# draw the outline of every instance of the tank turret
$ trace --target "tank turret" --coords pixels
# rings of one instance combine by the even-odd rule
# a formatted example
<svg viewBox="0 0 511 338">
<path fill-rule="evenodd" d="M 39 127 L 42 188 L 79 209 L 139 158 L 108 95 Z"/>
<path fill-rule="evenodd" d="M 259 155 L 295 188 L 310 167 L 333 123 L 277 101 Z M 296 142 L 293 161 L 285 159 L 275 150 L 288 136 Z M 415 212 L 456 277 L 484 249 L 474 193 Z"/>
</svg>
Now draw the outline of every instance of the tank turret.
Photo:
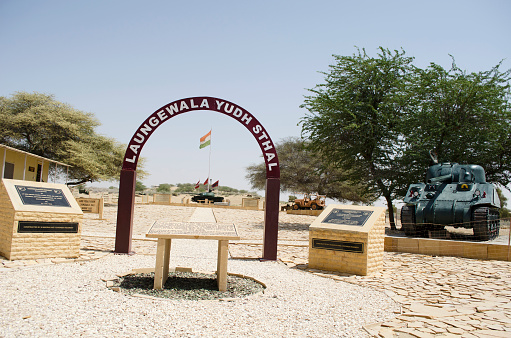
<svg viewBox="0 0 511 338">
<path fill-rule="evenodd" d="M 484 169 L 478 165 L 469 164 L 463 165 L 455 163 L 435 163 L 427 170 L 425 182 L 421 183 L 411 184 L 404 199 L 405 204 L 401 210 L 401 221 L 403 229 L 407 236 L 423 236 L 429 230 L 434 230 L 448 225 L 456 227 L 472 228 L 476 238 L 486 241 L 498 237 L 500 226 L 499 214 L 500 202 L 495 186 L 486 181 Z"/>
</svg>

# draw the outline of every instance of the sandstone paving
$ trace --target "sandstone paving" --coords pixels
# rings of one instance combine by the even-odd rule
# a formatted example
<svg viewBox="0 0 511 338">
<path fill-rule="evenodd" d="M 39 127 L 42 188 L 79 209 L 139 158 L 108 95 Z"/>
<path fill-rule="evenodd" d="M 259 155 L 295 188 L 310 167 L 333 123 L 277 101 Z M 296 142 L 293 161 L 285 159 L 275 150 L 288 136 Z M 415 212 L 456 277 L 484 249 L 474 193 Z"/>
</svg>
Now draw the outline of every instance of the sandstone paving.
<svg viewBox="0 0 511 338">
<path fill-rule="evenodd" d="M 451 257 L 435 257 L 411 254 L 385 253 L 384 268 L 379 274 L 370 277 L 350 276 L 341 276 L 331 273 L 330 278 L 347 281 L 359 285 L 371 287 L 383 291 L 393 299 L 402 304 L 402 313 L 398 315 L 394 321 L 387 323 L 381 323 L 382 336 L 388 335 L 391 329 L 397 337 L 404 333 L 417 337 L 421 336 L 420 327 L 434 331 L 430 334 L 442 336 L 446 333 L 453 335 L 464 335 L 468 333 L 477 337 L 511 337 L 511 298 L 509 294 L 511 287 L 511 266 L 509 262 L 475 260 Z M 393 264 L 401 261 L 400 265 Z"/>
<path fill-rule="evenodd" d="M 382 271 L 372 276 L 353 276 L 308 268 L 308 227 L 316 217 L 301 215 L 291 215 L 281 212 L 279 216 L 279 239 L 278 258 L 292 269 L 300 269 L 320 276 L 379 290 L 401 305 L 401 309 L 394 319 L 383 323 L 375 323 L 365 329 L 371 335 L 385 337 L 511 337 L 511 262 L 486 261 L 453 257 L 439 257 L 402 253 L 385 252 Z M 241 240 L 231 242 L 229 249 L 230 256 L 237 258 L 257 258 L 262 256 L 262 239 L 264 235 L 264 212 L 251 210 L 213 209 L 216 222 L 236 224 Z M 196 208 L 158 205 L 136 205 L 133 232 L 133 250 L 142 255 L 154 255 L 156 251 L 156 241 L 145 238 L 145 234 L 157 219 L 184 222 L 190 219 Z M 96 259 L 112 253 L 114 247 L 117 205 L 106 205 L 104 212 L 104 220 L 98 220 L 95 214 L 85 214 L 82 232 L 81 259 Z M 57 260 L 8 261 L 0 258 L 0 270 L 15 268 L 25 268 L 38 264 L 58 264 L 74 260 Z"/>
</svg>

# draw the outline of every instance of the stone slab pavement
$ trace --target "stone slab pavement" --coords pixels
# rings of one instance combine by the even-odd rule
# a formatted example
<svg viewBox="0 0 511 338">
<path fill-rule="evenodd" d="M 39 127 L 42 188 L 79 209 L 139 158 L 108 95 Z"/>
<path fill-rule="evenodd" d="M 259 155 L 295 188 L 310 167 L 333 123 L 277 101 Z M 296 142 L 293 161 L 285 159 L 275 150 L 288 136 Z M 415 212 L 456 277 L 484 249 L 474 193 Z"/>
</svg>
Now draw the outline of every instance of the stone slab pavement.
<svg viewBox="0 0 511 338">
<path fill-rule="evenodd" d="M 393 320 L 383 323 L 375 323 L 364 328 L 373 336 L 386 337 L 461 337 L 469 338 L 476 337 L 511 337 L 511 262 L 485 261 L 452 257 L 438 257 L 401 253 L 385 253 L 383 271 L 373 276 L 349 276 L 311 269 L 304 264 L 297 267 L 321 276 L 376 289 L 382 291 L 401 305 L 402 309 Z"/>
<path fill-rule="evenodd" d="M 327 278 L 373 288 L 385 293 L 402 306 L 394 319 L 364 327 L 369 334 L 376 337 L 511 337 L 511 262 L 489 261 L 451 257 L 438 257 L 401 253 L 385 253 L 382 272 L 371 276 L 350 276 L 324 271 L 308 269 L 308 226 L 314 220 L 314 216 L 287 215 L 283 212 L 279 217 L 279 258 L 291 268 L 299 268 Z M 189 221 L 194 217 L 211 220 L 211 212 L 217 222 L 236 224 L 242 240 L 229 246 L 232 257 L 261 257 L 264 213 L 260 211 L 176 207 L 150 205 L 136 206 L 134 228 L 134 247 L 137 254 L 155 255 L 157 243 L 144 237 L 145 233 L 156 219 L 164 218 L 173 221 Z M 97 259 L 109 254 L 114 246 L 116 207 L 106 206 L 104 215 L 110 221 L 99 221 L 88 215 L 84 215 L 81 257 L 76 260 Z M 28 268 L 36 264 L 55 264 L 77 261 L 72 259 L 45 259 L 25 261 L 8 261 L 0 257 L 0 271 L 12 268 Z M 211 211 L 202 215 L 193 216 L 198 209 Z"/>
</svg>

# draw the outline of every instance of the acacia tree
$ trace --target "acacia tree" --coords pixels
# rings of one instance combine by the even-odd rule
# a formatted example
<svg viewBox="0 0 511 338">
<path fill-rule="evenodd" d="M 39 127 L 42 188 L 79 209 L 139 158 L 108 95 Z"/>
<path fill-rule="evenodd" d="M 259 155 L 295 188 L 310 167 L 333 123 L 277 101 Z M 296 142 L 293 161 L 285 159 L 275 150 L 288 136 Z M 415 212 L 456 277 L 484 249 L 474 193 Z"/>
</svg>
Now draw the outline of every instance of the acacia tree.
<svg viewBox="0 0 511 338">
<path fill-rule="evenodd" d="M 309 91 L 313 94 L 305 97 L 305 103 L 301 106 L 309 111 L 301 120 L 302 135 L 310 141 L 308 148 L 321 154 L 326 162 L 346 172 L 351 172 L 350 178 L 357 184 L 361 184 L 378 196 L 383 196 L 387 202 L 391 228 L 395 229 L 394 215 L 392 202 L 394 198 L 402 195 L 407 185 L 401 166 L 400 157 L 404 149 L 400 124 L 406 107 L 405 102 L 413 68 L 412 64 L 413 58 L 405 56 L 405 51 L 391 51 L 381 47 L 377 57 L 369 57 L 363 49 L 351 56 L 334 55 L 336 63 L 330 66 L 330 71 L 324 73 L 326 82 Z"/>
<path fill-rule="evenodd" d="M 0 143 L 57 161 L 72 165 L 69 169 L 69 177 L 76 182 L 67 183 L 73 185 L 97 181 L 118 180 L 125 150 L 125 146 L 110 138 L 97 134 L 94 129 L 101 124 L 92 114 L 80 111 L 67 104 L 56 101 L 52 95 L 37 93 L 16 92 L 11 98 L 0 97 Z"/>
<path fill-rule="evenodd" d="M 362 186 L 355 184 L 350 180 L 351 171 L 345 172 L 335 168 L 323 161 L 323 158 L 316 153 L 311 151 L 305 146 L 306 142 L 298 138 L 287 138 L 276 144 L 276 150 L 279 156 L 281 190 L 296 193 L 317 193 L 341 201 L 350 201 L 364 203 L 371 203 L 377 198 Z M 266 167 L 264 162 L 246 167 L 247 173 L 246 177 L 249 181 L 254 189 L 264 190 L 266 179 Z"/>
<path fill-rule="evenodd" d="M 412 59 L 404 56 L 404 52 L 391 52 L 381 47 L 377 58 L 369 58 L 363 50 L 352 56 L 334 56 L 337 62 L 326 75 L 326 82 L 311 90 L 314 95 L 306 96 L 303 106 L 310 111 L 301 121 L 303 135 L 309 138 L 311 149 L 322 151 L 329 163 L 343 169 L 354 169 L 352 180 L 368 187 L 387 200 L 391 226 L 394 227 L 392 200 L 403 197 L 409 183 L 421 181 L 430 162 L 429 151 L 435 152 L 440 161 L 479 164 L 485 168 L 488 181 L 505 186 L 511 182 L 511 143 L 510 70 L 500 72 L 501 62 L 490 70 L 476 73 L 468 73 L 457 67 L 453 59 L 452 67 L 448 71 L 433 63 L 428 68 L 423 70 L 411 65 Z"/>
<path fill-rule="evenodd" d="M 170 193 L 171 191 L 171 185 L 167 183 L 162 183 L 164 184 L 159 184 L 159 185 L 156 191 L 162 193 Z"/>
<path fill-rule="evenodd" d="M 411 103 L 403 124 L 403 136 L 408 144 L 404 157 L 408 165 L 405 169 L 418 179 L 424 175 L 428 162 L 428 151 L 432 150 L 436 153 L 440 162 L 472 163 L 482 165 L 486 171 L 488 181 L 506 186 L 511 180 L 511 107 L 509 102 L 510 96 L 510 70 L 503 72 L 499 70 L 501 63 L 487 71 L 468 73 L 457 66 L 453 58 L 451 70 L 447 70 L 432 62 L 427 69 L 416 69 L 416 75 L 409 99 Z"/>
</svg>

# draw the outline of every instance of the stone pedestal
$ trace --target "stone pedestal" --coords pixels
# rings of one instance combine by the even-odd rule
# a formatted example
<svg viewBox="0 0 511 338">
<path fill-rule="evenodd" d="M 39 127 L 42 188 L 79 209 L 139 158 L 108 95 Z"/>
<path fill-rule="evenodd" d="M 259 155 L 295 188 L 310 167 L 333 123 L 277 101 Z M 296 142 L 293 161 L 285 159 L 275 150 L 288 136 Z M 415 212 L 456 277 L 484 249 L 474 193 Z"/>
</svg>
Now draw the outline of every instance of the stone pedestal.
<svg viewBox="0 0 511 338">
<path fill-rule="evenodd" d="M 3 179 L 0 184 L 0 255 L 10 260 L 48 258 L 77 258 L 79 255 L 83 214 L 72 194 L 66 185 L 41 182 L 33 182 L 18 180 Z"/>
<path fill-rule="evenodd" d="M 329 205 L 311 225 L 309 229 L 309 268 L 353 274 L 365 276 L 381 270 L 384 251 L 385 219 L 385 208 L 381 207 L 333 205 Z"/>
</svg>

